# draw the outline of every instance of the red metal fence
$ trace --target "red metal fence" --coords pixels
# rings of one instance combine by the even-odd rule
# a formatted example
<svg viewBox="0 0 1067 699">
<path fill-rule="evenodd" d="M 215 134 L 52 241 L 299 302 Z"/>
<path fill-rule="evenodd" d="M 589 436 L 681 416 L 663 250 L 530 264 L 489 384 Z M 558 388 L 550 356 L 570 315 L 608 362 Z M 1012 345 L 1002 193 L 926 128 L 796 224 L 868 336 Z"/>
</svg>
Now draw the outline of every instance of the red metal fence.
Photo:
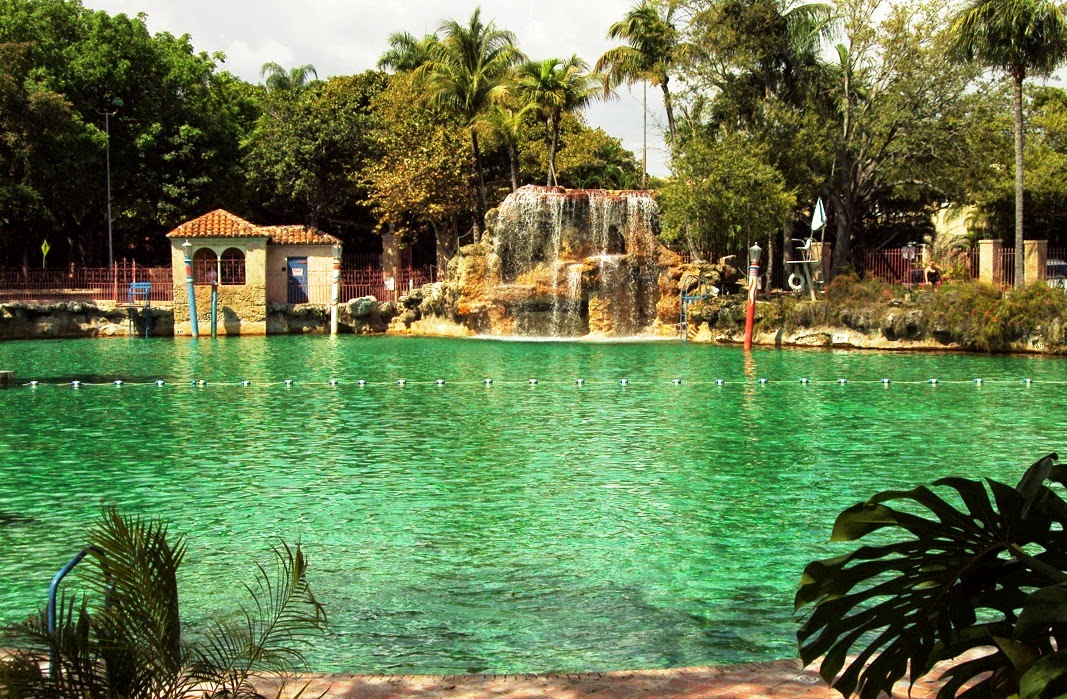
<svg viewBox="0 0 1067 699">
<path fill-rule="evenodd" d="M 144 267 L 132 262 L 124 261 L 105 268 L 73 268 L 66 270 L 0 269 L 0 302 L 18 301 L 43 303 L 67 301 L 134 303 L 142 305 L 147 302 L 168 303 L 173 302 L 173 287 L 171 267 Z"/>
<path fill-rule="evenodd" d="M 396 279 L 387 279 L 383 271 L 379 269 L 363 268 L 365 269 L 341 269 L 339 301 L 345 303 L 350 300 L 368 296 L 372 296 L 381 301 L 394 300 L 406 295 L 415 289 L 434 281 L 433 269 L 400 269 Z M 280 278 L 276 278 L 268 283 L 267 295 L 270 302 L 284 302 L 290 304 L 302 304 L 306 303 L 324 305 L 329 303 L 332 295 L 332 284 L 324 280 L 310 280 L 306 285 Z"/>
<path fill-rule="evenodd" d="M 65 270 L 0 269 L 0 303 L 16 301 L 42 303 L 68 301 L 130 303 L 173 303 L 173 277 L 171 267 L 146 267 L 125 261 L 106 268 L 76 268 Z M 382 301 L 398 298 L 427 283 L 435 281 L 434 269 L 400 269 L 396 279 L 388 283 L 381 268 L 379 255 L 345 256 L 344 262 L 354 266 L 342 269 L 340 295 L 341 302 L 370 295 Z M 312 284 L 301 294 L 298 289 L 289 290 L 282 281 L 282 287 L 268 289 L 271 298 L 286 298 L 288 303 L 309 303 L 328 304 L 332 293 L 329 282 Z M 212 259 L 211 270 L 216 270 Z"/>
<path fill-rule="evenodd" d="M 875 251 L 858 251 L 853 256 L 853 264 L 857 272 L 862 276 L 870 276 L 892 284 L 923 284 L 926 278 L 925 271 L 927 264 L 923 259 L 921 248 L 889 248 Z M 941 256 L 937 261 L 942 277 L 963 278 L 974 279 L 979 277 L 979 250 L 956 250 L 945 256 Z M 994 283 L 1008 286 L 1014 277 L 1012 267 L 1014 256 L 1014 250 L 1002 249 L 998 264 L 998 271 Z"/>
</svg>

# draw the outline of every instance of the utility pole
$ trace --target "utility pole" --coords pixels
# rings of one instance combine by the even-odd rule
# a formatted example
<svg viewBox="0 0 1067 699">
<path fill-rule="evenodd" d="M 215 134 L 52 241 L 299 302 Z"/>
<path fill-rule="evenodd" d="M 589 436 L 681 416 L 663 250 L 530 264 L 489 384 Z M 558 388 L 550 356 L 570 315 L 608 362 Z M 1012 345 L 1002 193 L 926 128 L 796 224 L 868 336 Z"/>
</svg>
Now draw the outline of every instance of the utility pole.
<svg viewBox="0 0 1067 699">
<path fill-rule="evenodd" d="M 107 198 L 108 253 L 108 266 L 113 267 L 114 258 L 113 253 L 112 230 L 111 197 L 110 166 L 110 140 L 109 117 L 116 114 L 118 110 L 122 105 L 121 100 L 115 99 L 112 103 L 113 109 L 110 111 L 106 110 L 96 110 L 105 117 L 106 153 L 106 176 Z"/>
</svg>

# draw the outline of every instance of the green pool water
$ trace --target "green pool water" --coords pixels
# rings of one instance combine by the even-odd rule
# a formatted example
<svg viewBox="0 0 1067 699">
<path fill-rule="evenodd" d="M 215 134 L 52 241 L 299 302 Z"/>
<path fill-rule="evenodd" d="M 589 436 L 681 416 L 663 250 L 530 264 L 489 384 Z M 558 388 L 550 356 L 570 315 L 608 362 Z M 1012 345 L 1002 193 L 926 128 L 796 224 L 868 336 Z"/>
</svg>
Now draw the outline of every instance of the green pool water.
<svg viewBox="0 0 1067 699">
<path fill-rule="evenodd" d="M 428 673 L 599 670 L 745 662 L 795 655 L 792 595 L 805 562 L 842 551 L 827 541 L 835 513 L 878 490 L 926 482 L 950 474 L 1016 481 L 1026 465 L 1049 451 L 1067 451 L 1067 363 L 1047 358 L 758 350 L 748 359 L 738 348 L 676 343 L 541 343 L 341 336 L 181 340 L 0 342 L 0 368 L 42 383 L 0 391 L 0 623 L 17 620 L 42 604 L 49 579 L 79 547 L 102 502 L 170 520 L 173 532 L 187 534 L 189 551 L 179 584 L 187 625 L 229 608 L 276 537 L 302 542 L 310 557 L 312 585 L 330 613 L 331 630 L 310 652 L 315 669 L 326 671 Z"/>
</svg>

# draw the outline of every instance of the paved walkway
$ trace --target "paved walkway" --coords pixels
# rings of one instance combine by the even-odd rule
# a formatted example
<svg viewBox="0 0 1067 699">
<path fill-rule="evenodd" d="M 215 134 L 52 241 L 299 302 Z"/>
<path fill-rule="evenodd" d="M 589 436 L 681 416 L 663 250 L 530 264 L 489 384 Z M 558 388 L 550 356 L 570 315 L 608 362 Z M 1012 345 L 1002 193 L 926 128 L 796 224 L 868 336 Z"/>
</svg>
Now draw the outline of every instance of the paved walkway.
<svg viewBox="0 0 1067 699">
<path fill-rule="evenodd" d="M 588 697 L 598 699 L 781 699 L 799 697 L 810 699 L 840 699 L 840 694 L 829 689 L 813 669 L 802 670 L 798 659 L 729 666 L 600 673 L 525 675 L 398 676 L 384 675 L 340 675 L 314 676 L 302 696 L 331 699 L 581 699 Z M 893 694 L 893 698 L 932 699 L 939 684 L 935 679 L 918 683 L 909 694 L 906 682 L 899 683 Z M 259 691 L 268 696 L 275 696 L 275 687 L 262 683 Z"/>
</svg>

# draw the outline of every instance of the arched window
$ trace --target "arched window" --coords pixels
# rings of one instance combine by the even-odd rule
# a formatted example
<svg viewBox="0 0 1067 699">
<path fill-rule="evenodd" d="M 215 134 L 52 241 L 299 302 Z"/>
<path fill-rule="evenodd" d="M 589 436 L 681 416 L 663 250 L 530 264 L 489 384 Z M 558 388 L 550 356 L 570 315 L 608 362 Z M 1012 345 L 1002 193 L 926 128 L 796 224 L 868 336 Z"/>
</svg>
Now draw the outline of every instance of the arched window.
<svg viewBox="0 0 1067 699">
<path fill-rule="evenodd" d="M 220 283 L 224 285 L 244 285 L 246 282 L 246 276 L 245 257 L 244 252 L 236 248 L 228 248 L 222 254 L 220 264 Z"/>
<path fill-rule="evenodd" d="M 193 274 L 194 284 L 199 285 L 209 285 L 218 278 L 218 259 L 216 253 L 212 250 L 208 248 L 202 248 L 195 251 L 193 257 Z"/>
</svg>

